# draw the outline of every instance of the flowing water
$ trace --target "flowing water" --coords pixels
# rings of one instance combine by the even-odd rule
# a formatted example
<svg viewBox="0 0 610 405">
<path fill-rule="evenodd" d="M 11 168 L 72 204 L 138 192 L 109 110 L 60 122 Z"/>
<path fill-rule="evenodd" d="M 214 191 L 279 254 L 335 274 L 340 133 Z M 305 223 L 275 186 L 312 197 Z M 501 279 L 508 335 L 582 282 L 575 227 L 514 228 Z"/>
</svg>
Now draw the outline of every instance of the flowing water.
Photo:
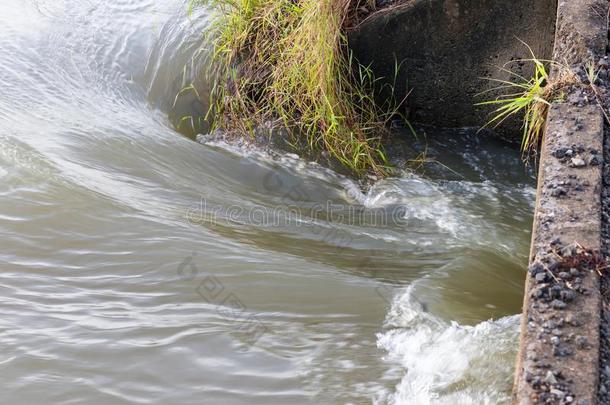
<svg viewBox="0 0 610 405">
<path fill-rule="evenodd" d="M 363 194 L 353 181 L 292 156 L 199 143 L 177 133 L 170 120 L 202 107 L 192 100 L 183 108 L 174 105 L 176 95 L 196 68 L 192 58 L 201 44 L 206 12 L 200 8 L 188 19 L 186 0 L 1 0 L 0 5 L 0 281 L 0 404 L 491 404 L 507 402 L 517 344 L 519 313 L 534 197 L 534 180 L 521 165 L 517 152 L 491 140 L 464 133 L 442 134 L 429 142 L 429 156 L 439 162 L 424 175 L 408 175 L 380 182 Z"/>
</svg>

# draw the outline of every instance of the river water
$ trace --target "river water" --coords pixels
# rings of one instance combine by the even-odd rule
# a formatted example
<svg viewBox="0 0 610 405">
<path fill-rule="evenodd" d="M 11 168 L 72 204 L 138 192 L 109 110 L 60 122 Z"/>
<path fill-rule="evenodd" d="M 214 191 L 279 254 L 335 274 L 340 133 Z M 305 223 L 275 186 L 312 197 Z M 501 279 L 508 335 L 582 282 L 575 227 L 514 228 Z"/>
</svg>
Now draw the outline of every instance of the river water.
<svg viewBox="0 0 610 405">
<path fill-rule="evenodd" d="M 199 143 L 174 131 L 175 96 L 196 67 L 192 60 L 201 44 L 206 10 L 198 9 L 189 20 L 184 0 L 1 0 L 0 5 L 0 289 L 0 404 L 493 404 L 507 402 L 516 352 L 521 298 L 535 190 L 533 177 L 524 169 L 517 152 L 501 144 L 466 132 L 441 135 L 430 141 L 428 153 L 433 162 L 427 173 L 381 181 L 363 194 L 353 181 L 292 156 Z"/>
</svg>

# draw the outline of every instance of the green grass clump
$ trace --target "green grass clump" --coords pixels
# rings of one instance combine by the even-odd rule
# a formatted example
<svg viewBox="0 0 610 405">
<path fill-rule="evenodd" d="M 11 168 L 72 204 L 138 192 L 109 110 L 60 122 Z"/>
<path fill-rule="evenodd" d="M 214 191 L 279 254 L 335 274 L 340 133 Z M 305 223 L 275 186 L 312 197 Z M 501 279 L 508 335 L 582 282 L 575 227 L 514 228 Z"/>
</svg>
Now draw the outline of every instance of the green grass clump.
<svg viewBox="0 0 610 405">
<path fill-rule="evenodd" d="M 504 67 L 500 69 L 510 74 L 514 81 L 509 80 L 489 79 L 501 85 L 487 91 L 502 91 L 509 89 L 515 91 L 500 96 L 493 100 L 482 102 L 476 105 L 495 105 L 499 106 L 492 114 L 492 118 L 484 127 L 492 125 L 496 127 L 512 116 L 523 114 L 523 134 L 521 147 L 523 152 L 527 155 L 538 147 L 543 135 L 549 108 L 552 102 L 560 99 L 563 87 L 576 82 L 574 74 L 564 66 L 551 61 L 544 61 L 535 57 L 528 45 L 532 58 L 518 61 L 533 63 L 534 72 L 533 77 L 528 79 Z M 555 68 L 558 73 L 558 79 L 551 79 L 547 65 Z"/>
<path fill-rule="evenodd" d="M 510 117 L 524 112 L 523 124 L 522 151 L 526 152 L 531 150 L 538 145 L 544 130 L 548 109 L 550 105 L 552 92 L 549 83 L 549 75 L 545 66 L 541 61 L 534 58 L 530 61 L 534 63 L 535 71 L 534 76 L 529 80 L 512 72 L 510 74 L 518 79 L 514 82 L 495 79 L 489 79 L 503 84 L 491 90 L 511 88 L 517 92 L 499 96 L 496 100 L 479 103 L 476 105 L 499 105 L 492 118 L 485 126 L 493 125 L 497 126 Z"/>
<path fill-rule="evenodd" d="M 211 119 L 215 128 L 222 128 L 245 134 L 264 123 L 271 122 L 289 129 L 295 144 L 315 152 L 326 152 L 357 175 L 371 172 L 380 175 L 388 174 L 388 163 L 381 144 L 381 139 L 387 132 L 387 121 L 397 113 L 401 103 L 390 100 L 384 105 L 377 105 L 374 100 L 376 80 L 370 69 L 353 61 L 348 50 L 345 30 L 354 2 L 350 0 L 195 0 L 213 7 L 219 12 L 207 36 L 213 45 L 213 76 L 215 84 L 212 96 Z"/>
</svg>

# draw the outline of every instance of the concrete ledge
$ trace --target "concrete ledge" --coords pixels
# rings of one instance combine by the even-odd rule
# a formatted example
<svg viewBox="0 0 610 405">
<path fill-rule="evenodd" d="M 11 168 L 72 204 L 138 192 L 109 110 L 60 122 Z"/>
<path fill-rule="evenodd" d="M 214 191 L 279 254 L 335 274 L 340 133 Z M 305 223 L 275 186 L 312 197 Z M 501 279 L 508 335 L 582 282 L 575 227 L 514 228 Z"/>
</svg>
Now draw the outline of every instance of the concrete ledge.
<svg viewBox="0 0 610 405">
<path fill-rule="evenodd" d="M 601 297 L 596 266 L 600 259 L 601 204 L 604 121 L 601 109 L 581 86 L 574 86 L 568 93 L 566 102 L 553 104 L 549 113 L 540 159 L 537 202 L 532 239 L 531 259 L 526 284 L 521 330 L 520 351 L 518 356 L 513 399 L 517 404 L 596 404 L 598 392 Z M 607 49 L 607 0 L 559 0 L 554 60 L 564 63 L 580 74 L 588 62 L 596 63 Z"/>
<path fill-rule="evenodd" d="M 552 260 L 560 264 L 564 259 L 562 250 L 580 245 L 594 253 L 600 250 L 601 213 L 601 157 L 603 134 L 603 121 L 598 107 L 589 105 L 580 108 L 569 104 L 557 104 L 551 108 L 541 160 L 538 200 L 535 218 L 532 251 L 532 262 L 527 278 L 514 397 L 517 404 L 553 403 L 559 404 L 560 395 L 552 396 L 551 391 L 562 392 L 583 404 L 594 404 L 597 393 L 599 354 L 599 331 L 601 304 L 598 276 L 593 266 L 588 266 L 588 260 L 576 267 L 578 274 L 565 282 L 562 273 L 571 270 L 568 266 L 553 268 Z M 571 162 L 581 159 L 586 163 L 594 159 L 600 159 L 599 164 L 580 167 L 570 167 Z M 553 276 L 537 279 L 540 265 Z M 564 151 L 583 150 L 580 154 L 575 152 L 571 158 L 563 156 Z M 574 288 L 575 278 L 580 278 L 579 288 Z M 571 301 L 567 299 L 569 290 L 573 294 Z M 545 392 L 553 402 L 546 402 Z M 578 131 L 573 131 L 576 125 L 582 126 Z"/>
</svg>

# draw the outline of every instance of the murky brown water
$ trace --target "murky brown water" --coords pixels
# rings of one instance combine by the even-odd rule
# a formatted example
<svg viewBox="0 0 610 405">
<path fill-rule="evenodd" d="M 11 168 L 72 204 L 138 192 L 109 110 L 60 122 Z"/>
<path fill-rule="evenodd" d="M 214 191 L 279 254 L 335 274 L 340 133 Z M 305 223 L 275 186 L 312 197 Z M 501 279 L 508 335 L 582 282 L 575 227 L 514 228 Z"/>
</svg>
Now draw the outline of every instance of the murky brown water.
<svg viewBox="0 0 610 405">
<path fill-rule="evenodd" d="M 278 158 L 198 143 L 176 134 L 168 118 L 176 93 L 184 84 L 184 68 L 200 44 L 205 10 L 197 10 L 191 21 L 185 16 L 186 0 L 3 0 L 0 4 L 0 285 L 0 404 L 427 404 L 492 404 L 506 402 L 517 344 L 518 318 L 534 196 L 533 179 L 525 172 L 516 152 L 494 142 L 458 134 L 430 144 L 430 154 L 458 174 L 440 168 L 425 177 L 410 175 L 377 183 L 367 195 L 359 192 L 354 182 L 288 155 Z M 397 221 L 372 222 L 375 213 L 386 219 L 399 212 Z"/>
</svg>

